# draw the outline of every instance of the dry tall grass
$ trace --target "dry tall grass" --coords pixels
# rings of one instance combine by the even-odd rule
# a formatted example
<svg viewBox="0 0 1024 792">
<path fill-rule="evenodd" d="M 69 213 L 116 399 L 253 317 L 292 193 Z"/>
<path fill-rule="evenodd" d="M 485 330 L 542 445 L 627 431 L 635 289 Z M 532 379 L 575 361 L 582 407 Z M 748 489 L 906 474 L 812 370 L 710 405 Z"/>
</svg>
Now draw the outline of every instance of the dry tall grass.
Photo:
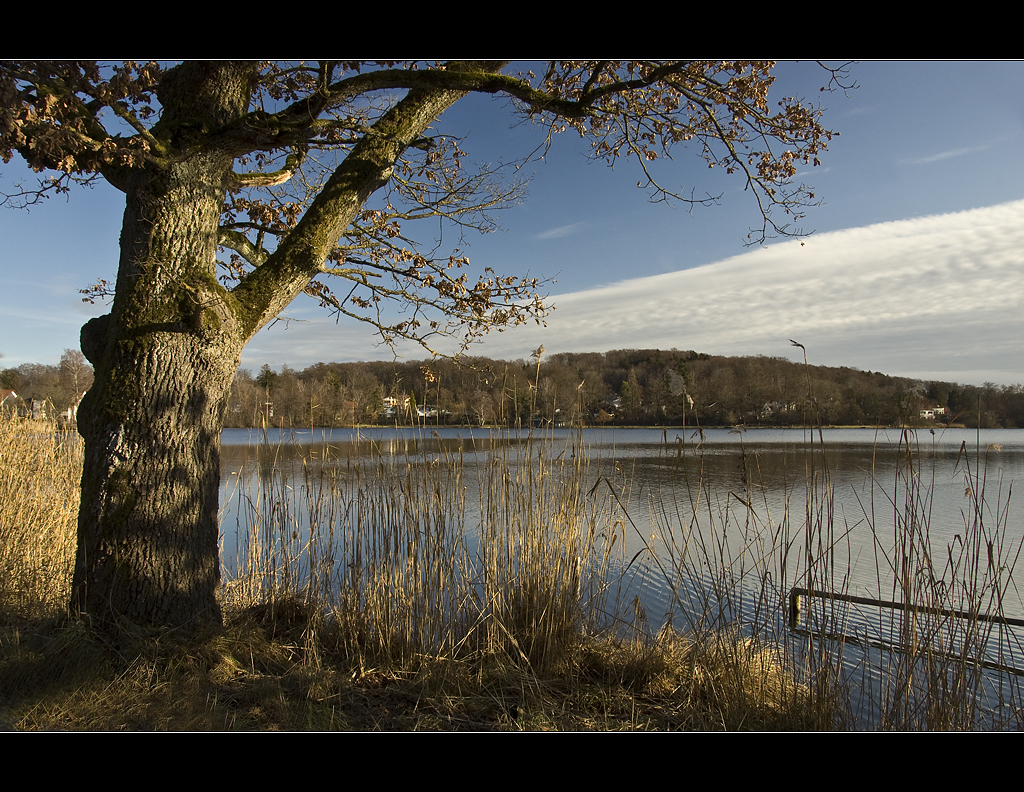
<svg viewBox="0 0 1024 792">
<path fill-rule="evenodd" d="M 768 501 L 755 458 L 740 448 L 743 488 L 724 491 L 705 474 L 703 451 L 698 444 L 665 455 L 680 468 L 677 488 L 689 495 L 684 509 L 655 494 L 650 511 L 655 535 L 644 539 L 650 568 L 674 593 L 675 617 L 696 646 L 715 646 L 724 628 L 738 629 L 756 653 L 769 646 L 793 673 L 775 679 L 796 680 L 798 686 L 775 688 L 776 699 L 805 702 L 818 728 L 875 728 L 893 730 L 1020 729 L 1024 724 L 1020 682 L 1024 667 L 1023 628 L 1007 615 L 1023 606 L 1013 575 L 1024 541 L 1008 515 L 1012 485 L 995 478 L 989 470 L 993 449 L 962 450 L 957 464 L 963 473 L 965 496 L 961 529 L 953 536 L 932 536 L 932 498 L 939 484 L 923 462 L 936 456 L 917 447 L 914 432 L 902 433 L 898 465 L 891 481 L 875 477 L 861 516 L 837 513 L 834 485 L 821 433 L 811 432 L 804 453 L 803 480 L 794 485 L 782 504 Z M 866 532 L 874 542 L 876 565 L 872 602 L 850 603 L 850 536 L 853 531 Z M 789 626 L 789 592 L 796 586 L 816 593 L 802 598 L 803 612 Z M 746 684 L 736 684 L 731 692 L 745 696 Z"/>
<path fill-rule="evenodd" d="M 74 561 L 83 449 L 78 434 L 60 430 L 54 423 L 4 417 L 0 421 L 0 556 L 0 607 L 4 612 L 21 616 L 49 615 L 60 611 L 67 606 Z"/>
<path fill-rule="evenodd" d="M 277 458 L 272 448 L 257 449 L 257 473 L 239 481 L 232 497 L 235 523 L 225 528 L 238 539 L 232 553 L 237 560 L 225 589 L 235 611 L 259 611 L 279 622 L 301 613 L 302 634 L 298 642 L 357 665 L 357 676 L 384 667 L 432 677 L 441 662 L 463 693 L 514 676 L 517 687 L 556 686 L 564 697 L 548 708 L 561 709 L 577 695 L 593 702 L 594 688 L 602 692 L 601 709 L 623 708 L 607 700 L 616 696 L 632 702 L 657 700 L 658 719 L 626 720 L 627 728 L 814 728 L 822 725 L 780 648 L 738 633 L 728 623 L 707 621 L 702 632 L 684 636 L 669 628 L 647 637 L 638 614 L 627 618 L 619 598 L 628 565 L 624 528 L 630 506 L 626 491 L 605 487 L 578 435 L 559 442 L 532 436 L 500 438 L 482 464 L 467 465 L 459 452 L 402 455 L 380 454 L 355 460 L 309 455 L 300 465 Z M 585 718 L 558 722 L 556 727 L 599 727 Z M 548 728 L 550 712 L 523 727 Z M 621 713 L 604 726 L 623 728 Z M 475 669 L 468 680 L 451 668 Z"/>
<path fill-rule="evenodd" d="M 609 567 L 607 504 L 586 496 L 586 456 L 568 449 L 557 459 L 550 459 L 551 443 L 531 440 L 503 445 L 503 451 L 490 455 L 483 475 L 467 482 L 460 453 L 445 452 L 429 457 L 376 456 L 341 465 L 329 457 L 304 461 L 300 471 L 271 463 L 235 490 L 235 523 L 226 529 L 238 539 L 233 554 L 237 561 L 225 590 L 235 603 L 295 598 L 323 613 L 326 625 L 348 653 L 405 664 L 425 656 L 461 657 L 501 654 L 540 673 L 564 665 L 577 652 L 583 632 L 595 623 L 594 609 L 604 606 L 605 577 Z"/>
<path fill-rule="evenodd" d="M 257 449 L 258 464 L 232 493 L 223 597 L 228 626 L 224 634 L 182 656 L 150 642 L 137 657 L 106 663 L 77 624 L 35 639 L 8 629 L 1 642 L 0 685 L 40 691 L 64 677 L 75 681 L 6 717 L 22 728 L 308 728 L 633 729 L 854 728 L 923 729 L 1020 728 L 1022 707 L 1016 677 L 995 671 L 1017 661 L 1002 648 L 1013 635 L 1007 625 L 979 618 L 1002 613 L 1020 544 L 1008 543 L 1008 492 L 991 493 L 982 453 L 962 458 L 969 504 L 958 540 L 948 547 L 929 536 L 929 490 L 910 446 L 883 511 L 864 515 L 878 536 L 880 592 L 906 605 L 911 616 L 895 619 L 885 641 L 861 643 L 844 629 L 845 604 L 833 595 L 808 601 L 798 633 L 787 629 L 787 591 L 795 585 L 841 595 L 847 590 L 842 549 L 848 527 L 835 513 L 833 485 L 819 435 L 810 443 L 804 487 L 795 487 L 781 509 L 764 499 L 755 464 L 744 455 L 746 491 L 722 492 L 704 475 L 700 447 L 693 447 L 682 507 L 630 496 L 627 476 L 605 476 L 576 435 L 560 445 L 544 437 L 501 437 L 482 465 L 467 465 L 461 451 L 372 455 L 355 459 L 326 456 L 289 463 L 272 444 Z M 1 603 L 6 614 L 37 617 L 62 612 L 72 569 L 81 449 L 75 440 L 38 424 L 4 421 L 0 426 L 5 500 L 0 505 Z M 676 597 L 669 624 L 650 626 L 624 574 L 661 575 Z M 638 557 L 625 539 L 640 508 L 655 528 Z M 969 614 L 967 620 L 941 615 L 954 608 Z"/>
<path fill-rule="evenodd" d="M 877 514 L 869 515 L 877 550 L 881 596 L 897 603 L 883 623 L 882 650 L 874 654 L 879 663 L 878 684 L 871 687 L 864 703 L 874 724 L 885 729 L 941 730 L 983 728 L 1020 730 L 1024 725 L 1024 701 L 1020 684 L 1024 669 L 1023 622 L 1008 617 L 1008 609 L 1021 610 L 1021 596 L 1013 578 L 1024 540 L 1010 522 L 1011 482 L 1005 482 L 991 464 L 999 450 L 977 446 L 970 452 L 964 442 L 956 463 L 965 489 L 960 528 L 950 540 L 932 536 L 932 516 L 935 473 L 926 460 L 934 455 L 919 447 L 916 433 L 904 431 L 900 439 L 900 465 L 894 481 L 878 485 L 885 495 Z"/>
</svg>

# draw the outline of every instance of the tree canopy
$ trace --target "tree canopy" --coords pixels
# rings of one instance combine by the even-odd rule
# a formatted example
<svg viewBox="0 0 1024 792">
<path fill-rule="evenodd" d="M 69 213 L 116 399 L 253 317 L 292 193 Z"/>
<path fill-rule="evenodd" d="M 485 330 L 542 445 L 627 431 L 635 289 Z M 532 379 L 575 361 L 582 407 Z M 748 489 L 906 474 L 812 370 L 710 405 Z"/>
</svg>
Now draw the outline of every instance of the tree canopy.
<svg viewBox="0 0 1024 792">
<path fill-rule="evenodd" d="M 833 134 L 822 125 L 818 107 L 795 96 L 769 102 L 773 63 L 749 61 L 552 61 L 533 71 L 517 71 L 504 61 L 387 61 L 122 63 L 10 61 L 0 63 L 0 156 L 8 163 L 17 153 L 40 177 L 1 196 L 8 205 L 23 206 L 101 177 L 126 195 L 116 283 L 97 283 L 89 295 L 111 294 L 111 311 L 82 328 L 82 350 L 95 369 L 95 383 L 78 411 L 86 451 L 73 608 L 102 624 L 135 623 L 183 628 L 219 622 L 217 532 L 219 436 L 229 391 L 243 346 L 304 290 L 328 309 L 375 325 L 386 341 L 414 339 L 430 350 L 438 336 L 456 336 L 464 345 L 488 331 L 543 318 L 545 308 L 535 279 L 484 269 L 473 276 L 462 250 L 418 250 L 406 226 L 426 218 L 487 230 L 497 212 L 523 196 L 515 171 L 472 166 L 461 141 L 434 130 L 435 121 L 451 106 L 473 92 L 505 97 L 513 115 L 544 126 L 547 147 L 563 132 L 588 140 L 592 157 L 609 164 L 632 159 L 652 199 L 713 204 L 715 196 L 695 197 L 694 185 L 662 184 L 649 165 L 688 146 L 711 166 L 736 175 L 753 196 L 764 220 L 752 241 L 790 232 L 815 194 L 795 180 L 799 164 L 815 165 Z M 838 85 L 842 70 L 825 70 L 826 88 Z"/>
<path fill-rule="evenodd" d="M 715 197 L 694 198 L 693 185 L 663 185 L 649 171 L 651 161 L 673 155 L 679 146 L 693 146 L 709 165 L 740 174 L 762 211 L 763 223 L 752 239 L 790 232 L 815 194 L 794 180 L 799 163 L 815 164 L 833 134 L 820 124 L 820 110 L 796 97 L 768 106 L 773 63 L 748 61 L 552 62 L 536 72 L 506 74 L 504 62 L 362 62 L 185 64 L 171 69 L 155 63 L 7 62 L 0 74 L 0 154 L 7 163 L 16 151 L 33 170 L 45 174 L 38 184 L 3 195 L 8 204 L 23 205 L 101 176 L 124 191 L 137 170 L 157 170 L 202 151 L 221 154 L 234 164 L 222 177 L 227 192 L 218 226 L 219 276 L 248 311 L 248 335 L 270 319 L 302 289 L 336 312 L 376 325 L 386 339 L 413 338 L 426 344 L 439 333 L 458 332 L 467 342 L 494 326 L 513 325 L 544 314 L 535 280 L 486 272 L 471 281 L 461 250 L 436 257 L 416 249 L 402 227 L 415 219 L 440 218 L 474 228 L 492 228 L 496 212 L 522 197 L 523 182 L 495 170 L 470 166 L 460 140 L 432 133 L 426 128 L 445 108 L 469 92 L 506 95 L 514 113 L 546 127 L 548 146 L 557 134 L 572 131 L 589 141 L 593 158 L 612 164 L 629 157 L 640 166 L 640 185 L 655 199 L 709 204 Z M 214 95 L 203 100 L 189 88 L 199 80 L 215 83 Z M 370 193 L 386 189 L 383 209 L 362 209 Z M 232 91 L 235 109 L 197 107 L 198 102 L 217 103 Z M 390 319 L 384 305 L 395 300 L 407 309 L 400 320 Z M 348 223 L 338 221 L 338 212 L 347 201 L 359 205 Z M 107 293 L 110 286 L 101 280 L 92 293 Z M 825 73 L 835 85 L 839 71 Z"/>
</svg>

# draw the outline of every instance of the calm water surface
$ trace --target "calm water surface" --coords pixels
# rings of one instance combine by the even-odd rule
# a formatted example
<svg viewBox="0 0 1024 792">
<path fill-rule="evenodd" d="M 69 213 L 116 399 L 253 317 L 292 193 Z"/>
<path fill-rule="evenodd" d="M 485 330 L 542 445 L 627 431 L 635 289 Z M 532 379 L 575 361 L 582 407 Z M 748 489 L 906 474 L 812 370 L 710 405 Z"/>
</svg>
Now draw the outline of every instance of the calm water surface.
<svg viewBox="0 0 1024 792">
<path fill-rule="evenodd" d="M 225 561 L 230 566 L 231 526 L 238 522 L 239 490 L 284 474 L 300 489 L 301 474 L 325 463 L 344 472 L 372 460 L 434 465 L 455 457 L 462 459 L 467 500 L 467 527 L 472 531 L 475 508 L 479 525 L 479 484 L 494 453 L 520 461 L 540 455 L 551 461 L 565 461 L 583 453 L 588 461 L 580 486 L 604 497 L 609 520 L 624 537 L 624 585 L 616 594 L 632 615 L 642 611 L 652 632 L 669 620 L 682 629 L 700 628 L 721 617 L 741 621 L 753 630 L 785 631 L 785 596 L 793 585 L 889 600 L 902 599 L 903 559 L 916 558 L 915 575 L 931 576 L 932 591 L 947 584 L 954 600 L 952 565 L 964 570 L 965 558 L 978 557 L 980 563 L 965 574 L 974 588 L 1001 592 L 1004 616 L 1024 618 L 1024 607 L 1013 569 L 1024 534 L 1023 514 L 1014 501 L 1013 488 L 1024 479 L 1024 430 L 834 430 L 772 429 L 732 430 L 632 429 L 553 430 L 539 443 L 507 431 L 464 428 L 429 429 L 385 428 L 284 431 L 225 430 L 222 436 L 223 513 Z M 804 619 L 820 620 L 819 628 L 883 641 L 901 626 L 886 609 L 856 606 L 815 613 L 813 603 Z M 992 652 L 1002 659 L 1016 655 L 1022 638 L 1011 631 Z"/>
<path fill-rule="evenodd" d="M 827 519 L 847 570 L 851 593 L 879 595 L 879 575 L 885 579 L 894 532 L 915 517 L 927 519 L 930 541 L 939 549 L 965 540 L 965 528 L 981 505 L 985 524 L 994 532 L 999 525 L 1005 547 L 1021 543 L 1024 524 L 1012 498 L 1012 487 L 1024 478 L 1024 430 L 921 430 L 905 434 L 897 430 L 836 429 L 819 432 L 799 429 L 707 430 L 702 434 L 677 429 L 619 429 L 557 430 L 545 435 L 549 456 L 579 453 L 580 444 L 590 461 L 588 487 L 600 479 L 612 481 L 642 533 L 692 526 L 694 520 L 727 529 L 736 522 L 788 527 L 791 541 L 805 525 Z M 454 453 L 461 455 L 469 482 L 492 454 L 527 441 L 503 431 L 462 427 L 433 430 L 373 428 L 282 431 L 225 430 L 222 436 L 222 496 L 228 524 L 232 513 L 231 492 L 240 476 L 284 471 L 291 476 L 326 458 L 336 467 L 382 457 L 432 462 Z M 1024 605 L 1012 600 L 1007 615 L 1024 616 Z M 637 534 L 634 547 L 643 546 Z"/>
</svg>

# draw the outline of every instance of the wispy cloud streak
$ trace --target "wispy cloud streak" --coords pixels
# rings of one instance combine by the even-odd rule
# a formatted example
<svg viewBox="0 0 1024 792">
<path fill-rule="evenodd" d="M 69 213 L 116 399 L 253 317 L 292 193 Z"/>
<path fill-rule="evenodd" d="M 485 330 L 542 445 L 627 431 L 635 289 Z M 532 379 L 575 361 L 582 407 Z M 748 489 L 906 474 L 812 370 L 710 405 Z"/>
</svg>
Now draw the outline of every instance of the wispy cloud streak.
<svg viewBox="0 0 1024 792">
<path fill-rule="evenodd" d="M 481 352 L 496 357 L 518 357 L 541 342 L 551 351 L 601 351 L 614 348 L 649 347 L 692 349 L 717 354 L 788 355 L 788 338 L 803 340 L 815 362 L 965 382 L 1024 382 L 1024 200 L 994 207 L 856 228 L 773 245 L 707 266 L 623 282 L 596 289 L 553 297 L 556 308 L 546 328 L 518 331 L 488 341 Z"/>
<path fill-rule="evenodd" d="M 882 371 L 890 374 L 971 383 L 990 381 L 1007 384 L 1024 380 L 1024 200 L 993 207 L 854 228 L 771 245 L 706 266 L 626 281 L 586 291 L 556 295 L 549 300 L 556 306 L 544 329 L 532 325 L 489 336 L 475 352 L 497 358 L 524 358 L 542 343 L 551 352 L 638 348 L 691 349 L 712 354 L 794 356 L 791 337 L 806 345 L 812 363 Z M 300 368 L 318 361 L 390 357 L 389 349 L 374 346 L 361 328 L 340 329 L 312 308 L 293 307 L 295 314 L 309 321 L 260 333 L 244 354 L 245 365 L 257 367 L 266 361 Z M 413 359 L 426 355 L 421 348 L 407 347 L 400 353 Z"/>
<path fill-rule="evenodd" d="M 988 149 L 988 146 L 974 146 L 949 150 L 925 157 L 913 159 L 903 160 L 903 164 L 918 165 L 926 165 L 956 157 L 979 152 Z"/>
<path fill-rule="evenodd" d="M 559 238 L 571 235 L 583 230 L 586 224 L 584 221 L 562 226 L 542 232 L 536 235 L 534 239 L 541 240 Z"/>
</svg>

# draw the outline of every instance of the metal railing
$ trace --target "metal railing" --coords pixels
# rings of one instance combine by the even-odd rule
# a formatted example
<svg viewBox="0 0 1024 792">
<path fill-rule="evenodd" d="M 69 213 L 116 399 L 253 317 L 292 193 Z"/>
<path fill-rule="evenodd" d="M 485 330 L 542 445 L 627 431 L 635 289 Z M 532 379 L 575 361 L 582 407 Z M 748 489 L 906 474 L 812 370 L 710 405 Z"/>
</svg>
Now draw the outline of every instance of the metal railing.
<svg viewBox="0 0 1024 792">
<path fill-rule="evenodd" d="M 893 651 L 912 651 L 908 648 L 877 639 L 873 640 L 842 633 L 813 632 L 810 628 L 800 627 L 800 621 L 802 607 L 801 598 L 811 598 L 869 606 L 916 614 L 930 615 L 1011 626 L 1024 627 L 1024 619 L 990 615 L 955 609 L 941 608 L 805 588 L 795 587 L 789 593 L 789 626 L 794 633 L 810 637 L 816 636 Z M 988 669 L 1024 676 L 1024 670 L 1001 663 L 980 658 L 972 658 L 971 662 Z"/>
</svg>

